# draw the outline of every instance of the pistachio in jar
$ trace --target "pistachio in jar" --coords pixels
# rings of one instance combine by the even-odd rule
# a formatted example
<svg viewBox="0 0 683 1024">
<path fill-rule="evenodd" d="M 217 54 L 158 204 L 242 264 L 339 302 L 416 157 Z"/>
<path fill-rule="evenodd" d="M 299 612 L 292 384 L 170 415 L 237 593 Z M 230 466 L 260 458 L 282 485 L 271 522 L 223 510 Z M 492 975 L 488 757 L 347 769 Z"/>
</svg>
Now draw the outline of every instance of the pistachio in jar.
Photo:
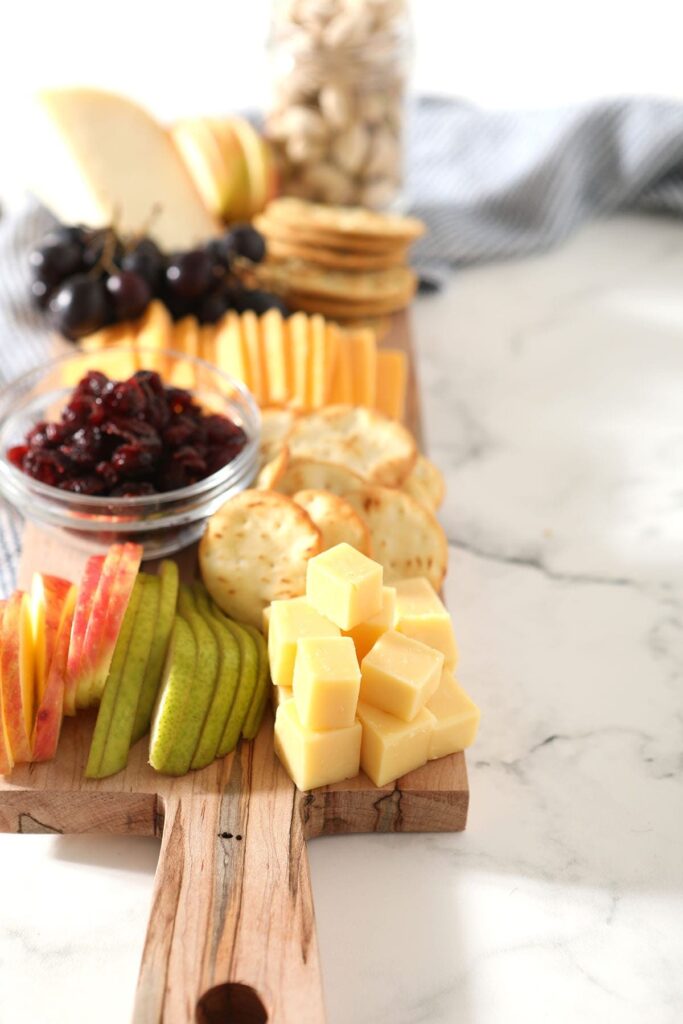
<svg viewBox="0 0 683 1024">
<path fill-rule="evenodd" d="M 283 192 L 321 202 L 352 205 L 361 204 L 381 209 L 399 206 L 403 182 L 404 114 L 410 52 L 409 21 L 406 0 L 280 0 L 274 4 L 270 48 L 273 77 L 272 99 L 266 119 L 266 132 L 276 152 Z"/>
</svg>

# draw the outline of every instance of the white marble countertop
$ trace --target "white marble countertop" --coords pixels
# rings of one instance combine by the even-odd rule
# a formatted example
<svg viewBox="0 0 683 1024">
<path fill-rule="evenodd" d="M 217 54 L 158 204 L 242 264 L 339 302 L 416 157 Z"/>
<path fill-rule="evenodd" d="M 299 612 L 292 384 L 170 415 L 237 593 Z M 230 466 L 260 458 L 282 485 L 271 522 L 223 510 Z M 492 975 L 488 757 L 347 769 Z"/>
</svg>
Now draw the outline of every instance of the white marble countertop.
<svg viewBox="0 0 683 1024">
<path fill-rule="evenodd" d="M 462 650 L 459 677 L 484 709 L 480 738 L 469 759 L 472 796 L 468 831 L 457 835 L 344 837 L 316 840 L 309 847 L 330 1024 L 577 1024 L 673 1024 L 683 1019 L 683 631 L 681 625 L 683 562 L 683 223 L 664 219 L 623 217 L 585 229 L 561 250 L 540 257 L 461 272 L 445 293 L 418 302 L 416 326 L 430 452 L 446 471 L 450 492 L 442 514 L 452 548 L 447 592 Z M 158 849 L 155 841 L 0 835 L 0 1021 L 118 1024 L 129 1019 Z"/>
</svg>

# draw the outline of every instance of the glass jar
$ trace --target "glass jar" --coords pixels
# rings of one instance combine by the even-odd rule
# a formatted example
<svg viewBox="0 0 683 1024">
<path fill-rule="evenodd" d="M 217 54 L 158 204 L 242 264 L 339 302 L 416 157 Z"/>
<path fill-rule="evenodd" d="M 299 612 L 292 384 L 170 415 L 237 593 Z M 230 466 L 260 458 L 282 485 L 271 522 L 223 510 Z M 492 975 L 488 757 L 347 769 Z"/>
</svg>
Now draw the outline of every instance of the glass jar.
<svg viewBox="0 0 683 1024">
<path fill-rule="evenodd" d="M 272 71 L 272 98 L 266 118 L 266 132 L 276 151 L 283 194 L 338 205 L 360 205 L 378 209 L 400 209 L 402 198 L 406 93 L 412 52 L 410 24 L 406 0 L 275 0 L 269 45 Z"/>
</svg>

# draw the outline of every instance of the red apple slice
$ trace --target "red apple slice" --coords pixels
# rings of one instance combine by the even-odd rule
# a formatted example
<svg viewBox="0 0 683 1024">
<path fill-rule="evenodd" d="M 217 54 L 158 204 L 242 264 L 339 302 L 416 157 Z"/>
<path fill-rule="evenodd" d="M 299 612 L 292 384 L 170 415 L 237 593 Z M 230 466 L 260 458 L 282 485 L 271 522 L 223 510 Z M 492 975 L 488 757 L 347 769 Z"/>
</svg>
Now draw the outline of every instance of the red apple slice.
<svg viewBox="0 0 683 1024">
<path fill-rule="evenodd" d="M 57 629 L 55 645 L 50 663 L 44 692 L 36 715 L 32 745 L 34 761 L 50 760 L 54 755 L 57 748 L 63 717 L 64 693 L 70 638 L 78 591 L 76 586 L 72 584 L 62 604 L 61 618 Z"/>
<path fill-rule="evenodd" d="M 76 715 L 76 690 L 78 683 L 78 670 L 81 660 L 83 645 L 92 608 L 106 556 L 97 555 L 88 559 L 80 585 L 72 625 L 68 656 L 64 701 L 64 714 Z"/>
<path fill-rule="evenodd" d="M 87 707 L 98 703 L 103 691 L 117 639 L 142 559 L 143 550 L 140 545 L 127 543 L 123 545 L 114 545 L 107 554 L 92 609 L 82 651 L 79 683 L 76 695 L 77 707 Z"/>
<path fill-rule="evenodd" d="M 58 632 L 62 618 L 64 601 L 72 586 L 71 582 L 58 577 L 35 572 L 32 579 L 31 596 L 31 609 L 35 657 L 36 701 L 39 705 L 44 695 L 49 670 L 55 647 Z"/>
<path fill-rule="evenodd" d="M 12 756 L 15 762 L 31 761 L 30 739 L 33 727 L 34 697 L 34 657 L 30 601 L 26 592 L 16 591 L 7 601 L 4 611 L 2 626 L 0 664 L 2 687 L 3 716 Z"/>
<path fill-rule="evenodd" d="M 6 775 L 10 773 L 14 765 L 14 761 L 11 750 L 7 733 L 3 707 L 3 692 L 1 684 L 0 687 L 0 774 Z M 6 600 L 0 600 L 0 643 L 2 639 L 2 625 L 4 617 L 4 613 L 7 602 Z"/>
</svg>

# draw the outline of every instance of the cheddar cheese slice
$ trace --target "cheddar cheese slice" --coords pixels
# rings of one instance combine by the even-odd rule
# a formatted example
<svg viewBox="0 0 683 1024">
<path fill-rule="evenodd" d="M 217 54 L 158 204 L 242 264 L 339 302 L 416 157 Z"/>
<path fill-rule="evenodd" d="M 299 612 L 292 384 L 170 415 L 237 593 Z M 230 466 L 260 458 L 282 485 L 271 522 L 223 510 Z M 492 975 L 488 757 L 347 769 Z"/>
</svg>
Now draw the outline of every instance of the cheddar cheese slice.
<svg viewBox="0 0 683 1024">
<path fill-rule="evenodd" d="M 290 389 L 289 368 L 286 351 L 285 324 L 280 310 L 274 308 L 269 310 L 260 317 L 261 349 L 263 363 L 266 368 L 266 374 L 268 389 L 267 401 L 271 404 L 286 404 L 290 397 Z"/>
<path fill-rule="evenodd" d="M 290 317 L 287 322 L 289 342 L 291 348 L 292 370 L 293 379 L 292 396 L 293 404 L 303 411 L 308 409 L 308 398 L 310 394 L 310 383 L 311 371 L 310 364 L 311 342 L 309 330 L 309 318 L 304 312 L 297 312 Z"/>
<path fill-rule="evenodd" d="M 363 329 L 350 334 L 349 341 L 351 349 L 351 369 L 353 404 L 373 408 L 375 404 L 377 369 L 377 356 L 376 337 L 373 331 L 369 329 Z"/>
<path fill-rule="evenodd" d="M 351 347 L 348 336 L 344 334 L 339 336 L 335 361 L 332 369 L 328 400 L 329 404 L 353 404 L 353 396 L 351 354 Z"/>
<path fill-rule="evenodd" d="M 187 316 L 176 322 L 173 330 L 172 349 L 189 357 L 197 357 L 199 353 L 199 324 L 195 317 Z M 184 361 L 179 361 L 171 367 L 169 375 L 170 382 L 174 387 L 190 389 L 195 386 L 195 369 L 193 365 Z"/>
<path fill-rule="evenodd" d="M 402 420 L 404 416 L 407 378 L 407 362 L 405 352 L 395 349 L 380 349 L 377 353 L 377 371 L 375 405 L 376 409 L 392 419 Z"/>
<path fill-rule="evenodd" d="M 251 379 L 245 341 L 241 328 L 240 318 L 235 311 L 229 310 L 218 324 L 215 342 L 215 353 L 216 363 L 220 369 L 251 389 Z"/>
<path fill-rule="evenodd" d="M 259 324 L 257 315 L 250 309 L 241 314 L 240 320 L 244 341 L 251 390 L 259 404 L 266 404 L 267 388 L 266 369 L 262 357 Z"/>
<path fill-rule="evenodd" d="M 160 300 L 153 300 L 149 305 L 139 324 L 135 339 L 136 344 L 149 350 L 142 354 L 140 360 L 144 369 L 154 370 L 165 376 L 168 370 L 166 359 L 160 353 L 173 347 L 173 321 L 167 308 Z"/>
</svg>

